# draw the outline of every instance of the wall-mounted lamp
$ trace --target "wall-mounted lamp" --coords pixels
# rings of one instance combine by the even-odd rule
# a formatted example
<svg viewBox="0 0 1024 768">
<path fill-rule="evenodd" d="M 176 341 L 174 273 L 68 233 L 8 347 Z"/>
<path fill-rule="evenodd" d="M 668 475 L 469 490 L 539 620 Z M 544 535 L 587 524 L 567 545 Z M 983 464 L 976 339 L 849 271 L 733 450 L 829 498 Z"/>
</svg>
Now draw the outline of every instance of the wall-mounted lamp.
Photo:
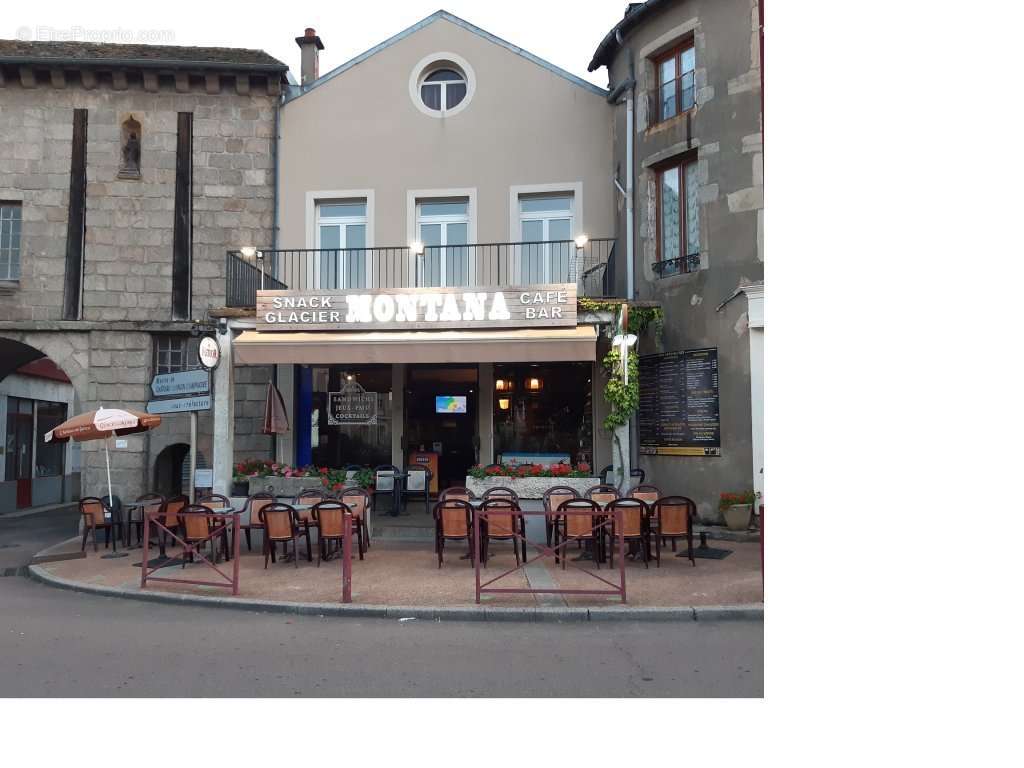
<svg viewBox="0 0 1024 768">
<path fill-rule="evenodd" d="M 580 234 L 573 239 L 577 248 L 580 249 L 584 248 L 589 242 L 589 236 L 586 234 Z"/>
<path fill-rule="evenodd" d="M 509 392 L 513 390 L 513 382 L 508 379 L 499 378 L 495 380 L 495 390 L 498 392 Z"/>
<path fill-rule="evenodd" d="M 248 246 L 241 248 L 241 254 L 246 258 L 250 259 L 256 256 L 257 250 L 253 247 Z"/>
<path fill-rule="evenodd" d="M 528 377 L 525 382 L 525 387 L 527 391 L 534 392 L 538 392 L 542 390 L 543 386 L 543 380 L 538 377 Z"/>
<path fill-rule="evenodd" d="M 509 410 L 510 406 L 510 398 L 498 398 L 498 405 L 500 410 Z"/>
<path fill-rule="evenodd" d="M 422 241 L 417 240 L 412 242 L 409 247 L 413 254 L 418 255 L 422 255 L 424 252 L 424 245 Z"/>
</svg>

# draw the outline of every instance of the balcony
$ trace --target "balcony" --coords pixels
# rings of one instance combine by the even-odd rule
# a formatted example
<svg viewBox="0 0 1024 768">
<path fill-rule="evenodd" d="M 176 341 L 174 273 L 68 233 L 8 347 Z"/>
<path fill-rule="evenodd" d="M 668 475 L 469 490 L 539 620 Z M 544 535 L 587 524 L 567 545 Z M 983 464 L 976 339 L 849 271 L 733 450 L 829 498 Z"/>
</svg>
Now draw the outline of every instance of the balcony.
<svg viewBox="0 0 1024 768">
<path fill-rule="evenodd" d="M 228 307 L 244 308 L 255 307 L 257 290 L 304 290 L 370 289 L 410 287 L 464 286 L 478 288 L 556 283 L 576 283 L 579 296 L 598 297 L 610 296 L 613 291 L 614 259 L 614 238 L 590 239 L 580 247 L 575 241 L 559 241 L 428 246 L 416 254 L 410 246 L 330 250 L 320 249 L 265 250 L 248 257 L 239 251 L 229 251 L 226 256 L 226 303 Z"/>
</svg>

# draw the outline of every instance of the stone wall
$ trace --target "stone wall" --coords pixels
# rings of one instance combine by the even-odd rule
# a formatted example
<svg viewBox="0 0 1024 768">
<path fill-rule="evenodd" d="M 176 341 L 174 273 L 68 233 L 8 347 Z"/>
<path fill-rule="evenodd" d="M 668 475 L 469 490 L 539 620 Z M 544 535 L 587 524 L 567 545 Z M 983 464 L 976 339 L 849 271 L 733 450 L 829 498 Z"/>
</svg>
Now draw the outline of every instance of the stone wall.
<svg viewBox="0 0 1024 768">
<path fill-rule="evenodd" d="M 235 413 L 234 462 L 250 459 L 267 459 L 272 458 L 273 436 L 261 434 L 266 398 L 267 383 L 272 379 L 273 366 L 236 366 L 234 371 L 235 381 Z"/>
</svg>

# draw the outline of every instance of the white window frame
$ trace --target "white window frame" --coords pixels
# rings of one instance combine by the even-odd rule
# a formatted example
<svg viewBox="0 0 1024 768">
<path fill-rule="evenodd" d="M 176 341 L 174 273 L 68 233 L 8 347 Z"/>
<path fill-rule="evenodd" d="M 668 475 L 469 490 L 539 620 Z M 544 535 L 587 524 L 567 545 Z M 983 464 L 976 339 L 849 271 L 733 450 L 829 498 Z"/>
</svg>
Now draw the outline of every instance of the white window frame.
<svg viewBox="0 0 1024 768">
<path fill-rule="evenodd" d="M 422 90 L 424 86 L 439 87 L 441 92 L 440 109 L 435 111 L 446 113 L 458 106 L 458 103 L 449 107 L 447 93 L 449 85 L 464 85 L 468 92 L 468 78 L 453 65 L 445 63 L 440 63 L 424 71 L 419 83 L 419 97 L 423 102 Z M 428 78 L 435 73 L 444 70 L 450 70 L 460 77 L 455 80 L 428 82 Z M 462 100 L 466 98 L 465 92 Z M 424 102 L 424 106 L 430 109 Z"/>
<path fill-rule="evenodd" d="M 477 188 L 451 188 L 449 189 L 424 189 L 407 191 L 407 231 L 409 243 L 421 242 L 420 231 L 420 203 L 441 200 L 463 198 L 467 199 L 467 216 L 431 216 L 427 223 L 459 223 L 465 221 L 467 225 L 467 245 L 469 257 L 469 270 L 468 285 L 474 287 L 476 279 L 476 249 L 469 247 L 477 243 Z M 418 266 L 421 256 L 411 253 L 409 272 L 409 285 L 419 287 L 418 276 Z M 447 284 L 446 264 L 442 261 L 442 283 Z"/>
<path fill-rule="evenodd" d="M 438 51 L 423 57 L 412 69 L 408 82 L 410 99 L 417 110 L 424 115 L 438 119 L 454 117 L 469 106 L 475 93 L 476 83 L 475 71 L 466 59 L 458 54 L 448 51 Z M 451 68 L 462 74 L 466 84 L 466 95 L 460 103 L 450 109 L 434 110 L 427 107 L 421 99 L 420 86 L 428 74 L 443 68 Z"/>
<path fill-rule="evenodd" d="M 349 254 L 342 252 L 348 249 L 347 242 L 347 225 L 362 225 L 368 234 L 369 228 L 368 206 L 364 197 L 355 199 L 346 199 L 318 200 L 316 204 L 316 254 L 314 278 L 314 288 L 344 289 L 353 288 L 372 287 L 371 273 L 372 261 L 368 246 L 362 246 L 367 249 L 363 255 L 366 286 L 351 286 L 347 284 L 348 271 L 347 264 Z M 321 277 L 320 270 L 323 246 L 321 240 L 321 230 L 323 226 L 339 226 L 341 247 L 336 255 L 337 260 L 336 273 L 339 277 L 339 284 L 335 286 L 321 286 Z M 321 216 L 321 206 L 336 204 L 353 204 L 362 203 L 366 208 L 366 214 L 359 216 Z"/>
<path fill-rule="evenodd" d="M 315 288 L 319 287 L 320 276 L 318 255 L 314 251 L 319 248 L 319 227 L 318 223 L 319 203 L 328 204 L 348 201 L 365 200 L 366 208 L 366 245 L 368 262 L 366 266 L 366 282 L 368 288 L 376 287 L 376 275 L 372 270 L 371 249 L 375 248 L 375 195 L 373 189 L 307 190 L 305 198 L 305 221 L 306 229 L 305 248 L 310 251 L 305 263 L 305 274 L 314 275 L 310 285 L 290 286 L 296 289 Z"/>
<path fill-rule="evenodd" d="M 21 270 L 21 231 L 24 227 L 24 213 L 22 200 L 2 200 L 0 204 L 0 208 L 18 209 L 19 235 L 15 240 L 13 234 L 13 214 L 9 217 L 0 217 L 0 246 L 8 255 L 7 267 L 0 275 L 0 281 L 16 282 L 20 280 Z"/>
<path fill-rule="evenodd" d="M 585 232 L 582 224 L 583 216 L 583 181 L 510 186 L 509 193 L 509 242 L 522 243 L 522 222 L 524 217 L 532 219 L 545 217 L 543 213 L 536 214 L 532 213 L 521 214 L 520 200 L 524 197 L 547 195 L 566 195 L 571 197 L 571 222 L 570 229 L 572 240 Z M 520 248 L 515 248 L 515 270 L 516 280 L 522 285 L 522 257 Z M 545 258 L 545 277 L 550 277 L 550 258 Z M 548 230 L 545 223 L 545 236 Z M 575 278 L 579 281 L 579 273 Z"/>
</svg>

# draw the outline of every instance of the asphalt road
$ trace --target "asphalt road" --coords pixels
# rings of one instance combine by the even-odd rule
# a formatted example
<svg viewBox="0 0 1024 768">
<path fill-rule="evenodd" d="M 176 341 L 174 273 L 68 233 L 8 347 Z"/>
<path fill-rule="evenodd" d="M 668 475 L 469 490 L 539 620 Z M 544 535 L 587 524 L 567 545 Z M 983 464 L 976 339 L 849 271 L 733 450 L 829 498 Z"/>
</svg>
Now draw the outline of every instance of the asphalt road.
<svg viewBox="0 0 1024 768">
<path fill-rule="evenodd" d="M 747 621 L 708 622 L 522 623 L 444 622 L 324 618 L 165 605 L 80 594 L 51 588 L 18 576 L 0 577 L 0 696 L 501 696 L 698 696 L 711 697 L 763 695 L 763 623 Z M 51 519 L 0 519 L 0 543 L 13 542 L 20 546 L 0 550 L 0 567 L 24 564 L 40 548 L 73 534 L 75 515 Z"/>
</svg>

